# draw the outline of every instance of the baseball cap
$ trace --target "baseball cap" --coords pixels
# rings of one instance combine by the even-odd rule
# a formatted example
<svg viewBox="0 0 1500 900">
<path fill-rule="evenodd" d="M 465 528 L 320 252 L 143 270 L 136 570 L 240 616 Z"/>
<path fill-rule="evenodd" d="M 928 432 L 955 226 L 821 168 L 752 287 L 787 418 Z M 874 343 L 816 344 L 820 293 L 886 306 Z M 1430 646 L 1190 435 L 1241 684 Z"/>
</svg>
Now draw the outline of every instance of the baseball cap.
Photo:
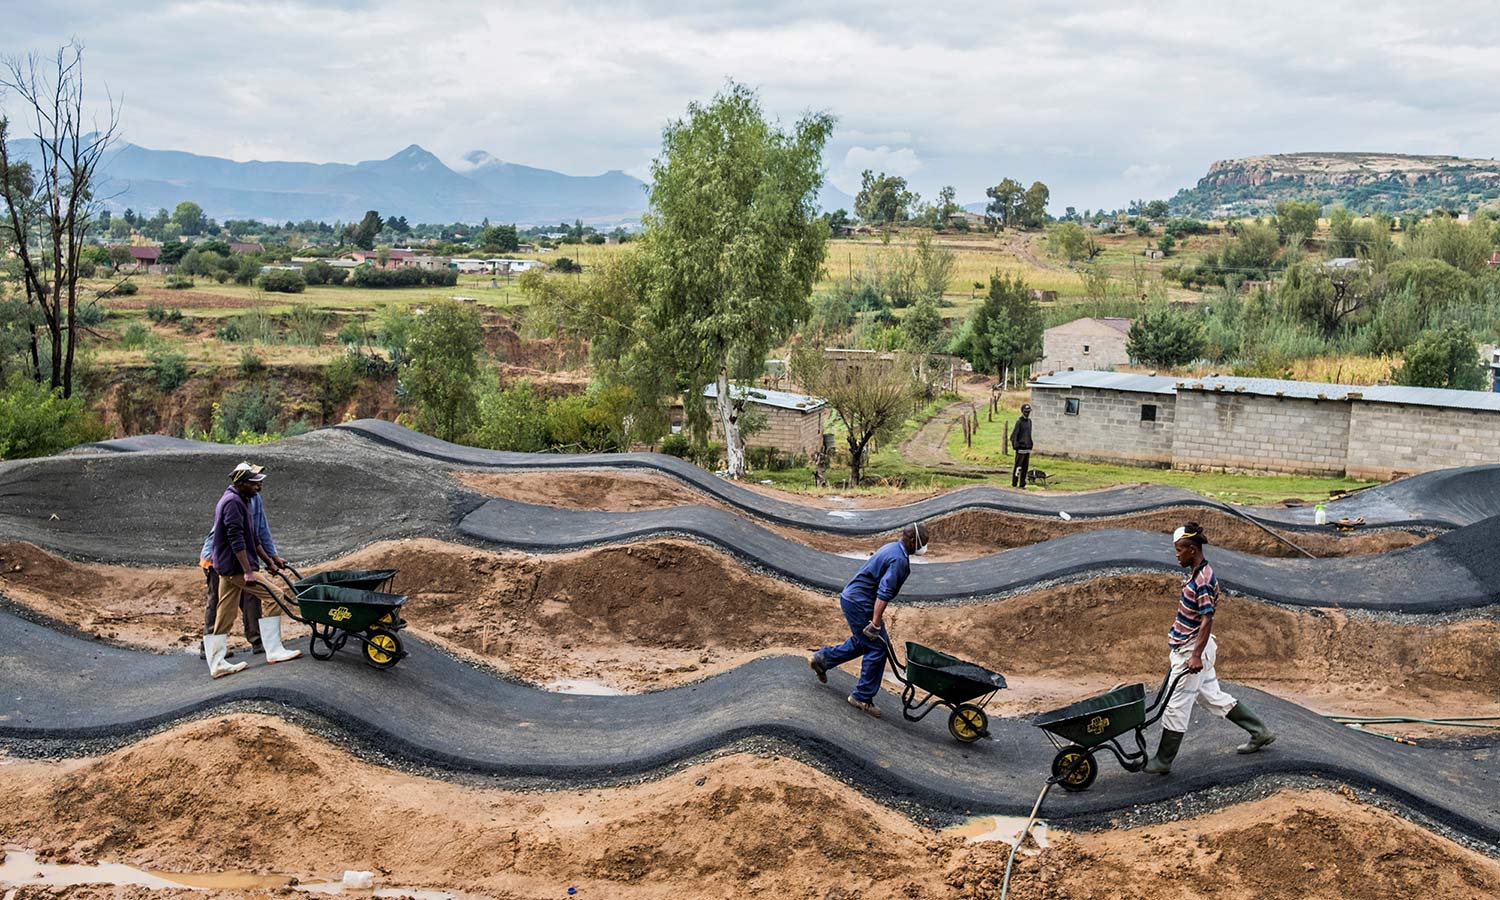
<svg viewBox="0 0 1500 900">
<path fill-rule="evenodd" d="M 253 465 L 247 462 L 240 462 L 231 473 L 231 483 L 237 484 L 244 482 L 262 482 L 266 477 L 263 466 Z"/>
</svg>

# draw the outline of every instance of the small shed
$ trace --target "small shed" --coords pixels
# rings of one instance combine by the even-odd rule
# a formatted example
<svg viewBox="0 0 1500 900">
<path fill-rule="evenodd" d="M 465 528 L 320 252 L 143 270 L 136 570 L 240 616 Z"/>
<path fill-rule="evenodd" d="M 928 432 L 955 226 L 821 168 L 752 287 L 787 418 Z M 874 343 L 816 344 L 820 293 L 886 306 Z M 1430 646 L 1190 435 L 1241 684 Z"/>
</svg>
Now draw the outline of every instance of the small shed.
<svg viewBox="0 0 1500 900">
<path fill-rule="evenodd" d="M 827 405 L 826 400 L 792 392 L 733 385 L 730 389 L 730 396 L 735 399 L 744 398 L 746 409 L 766 418 L 767 428 L 746 438 L 747 447 L 769 447 L 790 454 L 809 454 L 821 448 Z M 716 439 L 723 440 L 717 421 L 717 384 L 710 384 L 702 391 L 714 426 Z"/>
</svg>

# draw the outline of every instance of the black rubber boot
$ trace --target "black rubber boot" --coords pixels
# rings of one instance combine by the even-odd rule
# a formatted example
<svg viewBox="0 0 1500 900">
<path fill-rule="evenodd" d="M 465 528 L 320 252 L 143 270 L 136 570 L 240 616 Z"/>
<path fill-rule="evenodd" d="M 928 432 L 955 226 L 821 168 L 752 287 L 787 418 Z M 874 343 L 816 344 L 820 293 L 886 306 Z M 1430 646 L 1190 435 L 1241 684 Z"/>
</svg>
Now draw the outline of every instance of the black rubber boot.
<svg viewBox="0 0 1500 900">
<path fill-rule="evenodd" d="M 1240 702 L 1226 715 L 1229 721 L 1246 730 L 1250 735 L 1249 741 L 1236 747 L 1236 752 L 1242 754 L 1253 753 L 1274 742 L 1276 735 L 1268 729 L 1244 703 Z"/>
<path fill-rule="evenodd" d="M 1147 762 L 1143 770 L 1147 773 L 1164 775 L 1170 773 L 1172 764 L 1178 752 L 1185 733 L 1163 729 L 1157 754 Z"/>
</svg>

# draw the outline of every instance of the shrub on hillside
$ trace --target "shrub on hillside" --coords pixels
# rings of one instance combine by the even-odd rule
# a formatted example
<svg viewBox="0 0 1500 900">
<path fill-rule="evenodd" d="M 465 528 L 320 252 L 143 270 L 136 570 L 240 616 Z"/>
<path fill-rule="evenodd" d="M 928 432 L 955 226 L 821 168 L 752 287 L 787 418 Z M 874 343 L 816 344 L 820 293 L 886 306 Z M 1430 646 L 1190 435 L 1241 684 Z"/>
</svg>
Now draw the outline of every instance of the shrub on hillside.
<svg viewBox="0 0 1500 900">
<path fill-rule="evenodd" d="M 39 384 L 19 373 L 13 373 L 0 394 L 0 459 L 15 459 L 50 455 L 81 443 L 102 440 L 106 433 L 102 421 L 87 406 L 82 397 L 62 398 L 60 392 Z"/>
<path fill-rule="evenodd" d="M 100 294 L 101 297 L 112 296 L 130 296 L 139 293 L 139 285 L 133 281 L 126 280 L 115 285 Z"/>
<path fill-rule="evenodd" d="M 273 384 L 268 381 L 243 385 L 228 393 L 215 406 L 212 436 L 214 440 L 222 442 L 247 443 L 244 437 L 269 433 L 280 411 L 280 394 Z"/>
<path fill-rule="evenodd" d="M 301 293 L 305 291 L 307 284 L 302 272 L 283 269 L 273 269 L 260 274 L 258 283 L 261 289 L 268 292 L 295 293 Z"/>
<path fill-rule="evenodd" d="M 180 352 L 169 349 L 158 349 L 148 352 L 147 359 L 153 380 L 162 393 L 170 392 L 185 383 L 188 377 L 188 369 L 186 356 Z"/>
<path fill-rule="evenodd" d="M 175 290 L 181 290 L 194 287 L 194 280 L 188 276 L 174 273 L 166 277 L 164 285 L 166 289 Z"/>
</svg>

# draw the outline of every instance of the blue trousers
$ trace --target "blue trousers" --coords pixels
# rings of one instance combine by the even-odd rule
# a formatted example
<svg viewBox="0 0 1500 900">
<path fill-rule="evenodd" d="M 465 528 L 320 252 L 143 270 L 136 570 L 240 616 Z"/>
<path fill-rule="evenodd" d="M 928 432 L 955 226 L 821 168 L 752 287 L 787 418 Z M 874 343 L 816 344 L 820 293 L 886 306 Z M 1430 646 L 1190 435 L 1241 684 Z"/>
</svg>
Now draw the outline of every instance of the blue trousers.
<svg viewBox="0 0 1500 900">
<path fill-rule="evenodd" d="M 841 607 L 851 630 L 851 637 L 840 645 L 822 648 L 814 656 L 823 668 L 834 668 L 859 657 L 863 658 L 859 680 L 850 695 L 855 699 L 862 702 L 871 702 L 878 691 L 886 663 L 886 652 L 883 643 L 865 637 L 862 630 L 870 621 L 873 615 L 873 602 L 865 603 L 857 602 L 841 597 Z M 888 637 L 882 624 L 881 634 L 888 642 Z"/>
</svg>

